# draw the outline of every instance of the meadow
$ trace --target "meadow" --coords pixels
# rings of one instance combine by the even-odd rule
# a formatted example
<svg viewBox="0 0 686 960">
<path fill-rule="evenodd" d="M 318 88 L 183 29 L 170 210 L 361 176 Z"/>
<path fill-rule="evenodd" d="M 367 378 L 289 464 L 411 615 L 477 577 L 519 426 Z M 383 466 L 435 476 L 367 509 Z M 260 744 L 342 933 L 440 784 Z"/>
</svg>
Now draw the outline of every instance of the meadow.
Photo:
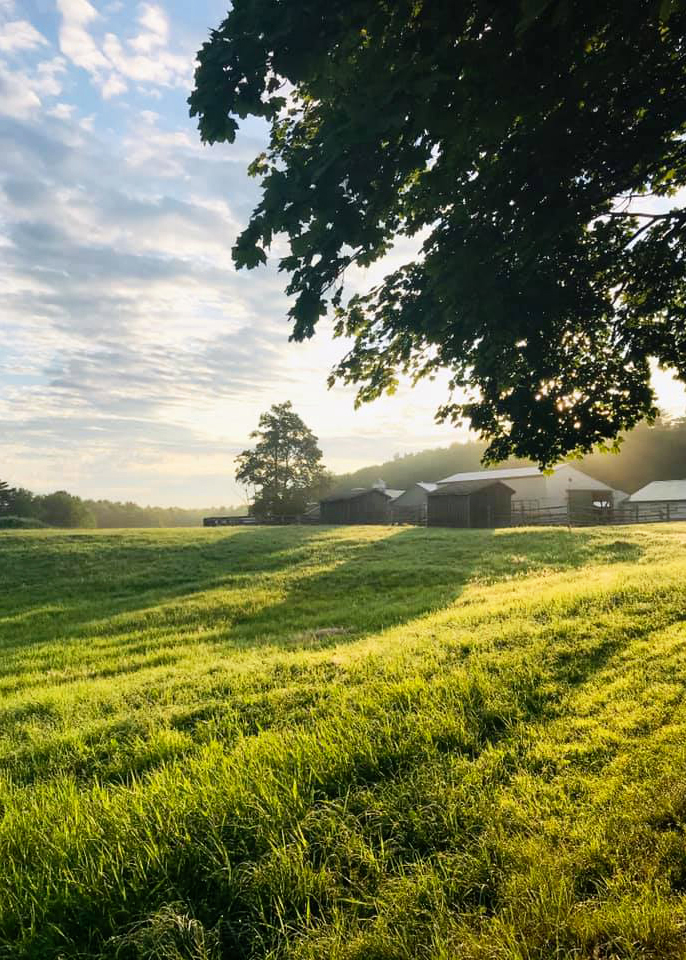
<svg viewBox="0 0 686 960">
<path fill-rule="evenodd" d="M 316 960 L 522 960 L 686 957 L 686 523 L 653 527 L 484 531 L 316 527 L 0 533 L 0 957 L 15 960 Z"/>
</svg>

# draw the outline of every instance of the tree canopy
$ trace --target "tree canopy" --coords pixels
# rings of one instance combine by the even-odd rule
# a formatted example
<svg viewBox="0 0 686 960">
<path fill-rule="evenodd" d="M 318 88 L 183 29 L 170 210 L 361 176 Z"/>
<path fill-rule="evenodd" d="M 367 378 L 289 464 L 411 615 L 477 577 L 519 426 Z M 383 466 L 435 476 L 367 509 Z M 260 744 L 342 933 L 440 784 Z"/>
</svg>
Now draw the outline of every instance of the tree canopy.
<svg viewBox="0 0 686 960">
<path fill-rule="evenodd" d="M 12 498 L 14 491 L 9 485 L 7 481 L 0 480 L 0 515 L 7 512 L 12 501 Z"/>
<path fill-rule="evenodd" d="M 272 405 L 271 409 L 260 416 L 258 428 L 249 435 L 258 441 L 252 449 L 243 451 L 237 458 L 236 481 L 256 490 L 252 509 L 255 516 L 268 517 L 302 514 L 308 501 L 321 495 L 328 479 L 322 463 L 322 453 L 317 444 L 317 439 L 294 410 L 290 402 Z"/>
<path fill-rule="evenodd" d="M 337 333 L 354 341 L 330 377 L 357 384 L 360 403 L 394 389 L 400 372 L 416 379 L 449 369 L 452 390 L 437 415 L 457 423 L 464 418 L 487 440 L 486 459 L 525 456 L 547 466 L 571 451 L 588 451 L 657 412 L 650 382 L 650 358 L 685 375 L 686 215 L 675 193 L 686 184 L 686 17 L 681 0 L 463 0 L 234 0 L 231 11 L 198 54 L 195 88 L 189 100 L 204 142 L 234 141 L 240 118 L 262 117 L 271 125 L 270 147 L 249 168 L 262 184 L 262 198 L 232 251 L 237 267 L 263 264 L 274 237 L 283 234 L 289 247 L 279 266 L 290 275 L 292 339 L 310 338 L 324 313 L 335 311 Z M 397 236 L 420 240 L 421 251 L 365 293 L 347 298 L 343 281 L 346 267 L 368 265 L 385 255 Z"/>
</svg>

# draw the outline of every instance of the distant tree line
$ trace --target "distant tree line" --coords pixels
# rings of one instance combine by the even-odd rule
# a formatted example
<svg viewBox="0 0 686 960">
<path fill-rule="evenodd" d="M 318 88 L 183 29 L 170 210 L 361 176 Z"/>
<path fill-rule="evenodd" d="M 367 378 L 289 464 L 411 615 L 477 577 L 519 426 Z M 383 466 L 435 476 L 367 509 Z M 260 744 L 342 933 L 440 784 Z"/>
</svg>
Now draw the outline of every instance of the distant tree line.
<svg viewBox="0 0 686 960">
<path fill-rule="evenodd" d="M 578 460 L 569 460 L 573 465 L 615 488 L 632 493 L 653 480 L 686 479 L 686 419 L 673 420 L 661 419 L 650 425 L 643 423 L 625 436 L 618 452 L 598 452 Z M 406 489 L 418 481 L 436 481 L 452 474 L 483 469 L 481 461 L 487 444 L 475 441 L 455 444 L 396 457 L 389 461 L 335 477 L 335 489 L 369 486 L 381 477 L 391 488 Z M 511 459 L 495 465 L 495 469 L 533 465 L 531 461 Z"/>
<path fill-rule="evenodd" d="M 289 482 L 274 495 L 270 473 L 253 475 L 264 482 L 251 510 L 257 515 L 289 510 L 301 511 L 308 500 L 315 500 L 328 490 L 370 486 L 381 477 L 391 488 L 406 489 L 418 481 L 436 481 L 454 473 L 481 470 L 485 444 L 478 442 L 457 443 L 402 456 L 396 455 L 392 460 L 333 477 L 320 466 L 321 455 L 312 436 L 297 423 L 295 433 L 302 442 L 303 450 L 298 449 L 296 458 L 291 456 L 286 469 L 270 445 L 272 422 L 265 420 L 255 435 L 259 441 L 255 449 L 264 454 L 261 444 L 272 454 L 272 462 Z M 0 527 L 27 526 L 45 526 L 69 528 L 167 527 L 198 526 L 207 515 L 237 516 L 247 512 L 244 506 L 217 506 L 204 509 L 165 508 L 102 500 L 87 500 L 61 490 L 41 496 L 23 488 L 12 488 L 7 481 L 0 480 Z M 673 420 L 661 419 L 652 425 L 641 424 L 625 437 L 618 453 L 600 452 L 571 462 L 594 477 L 618 489 L 631 493 L 654 480 L 686 479 L 686 419 Z M 251 451 L 245 451 L 238 463 L 247 476 L 253 466 Z M 498 467 L 531 466 L 529 460 L 507 460 Z M 281 408 L 276 413 L 291 417 L 291 410 Z M 269 462 L 269 456 L 263 456 L 262 464 Z"/>
<path fill-rule="evenodd" d="M 62 490 L 44 495 L 36 494 L 24 488 L 10 488 L 8 481 L 0 481 L 0 527 L 13 527 L 42 526 L 70 528 L 166 527 L 199 526 L 204 516 L 217 514 L 226 515 L 239 515 L 245 513 L 245 508 L 221 506 L 191 509 L 172 507 L 141 506 L 132 502 L 119 502 L 83 499 Z"/>
</svg>

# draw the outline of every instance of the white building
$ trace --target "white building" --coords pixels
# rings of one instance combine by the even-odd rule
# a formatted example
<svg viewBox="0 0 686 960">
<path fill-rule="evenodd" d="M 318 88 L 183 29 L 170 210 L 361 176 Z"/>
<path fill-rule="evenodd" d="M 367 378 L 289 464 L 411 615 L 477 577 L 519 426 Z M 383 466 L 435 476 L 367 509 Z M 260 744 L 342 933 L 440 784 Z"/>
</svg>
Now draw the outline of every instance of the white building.
<svg viewBox="0 0 686 960">
<path fill-rule="evenodd" d="M 405 491 L 393 501 L 391 509 L 393 520 L 397 522 L 407 522 L 414 523 L 427 521 L 427 514 L 428 494 L 437 488 L 437 483 L 423 482 L 418 482 Z"/>
<path fill-rule="evenodd" d="M 549 474 L 541 472 L 537 467 L 508 468 L 459 473 L 441 480 L 439 484 L 476 480 L 490 479 L 502 481 L 515 490 L 512 500 L 512 515 L 565 508 L 573 511 L 575 507 L 581 510 L 612 508 L 615 502 L 615 491 L 608 485 L 567 464 L 555 466 Z M 617 502 L 623 497 L 617 492 Z"/>
<path fill-rule="evenodd" d="M 624 509 L 632 510 L 638 519 L 648 519 L 654 514 L 656 519 L 686 519 L 686 479 L 680 480 L 653 481 L 631 495 L 622 505 Z"/>
</svg>

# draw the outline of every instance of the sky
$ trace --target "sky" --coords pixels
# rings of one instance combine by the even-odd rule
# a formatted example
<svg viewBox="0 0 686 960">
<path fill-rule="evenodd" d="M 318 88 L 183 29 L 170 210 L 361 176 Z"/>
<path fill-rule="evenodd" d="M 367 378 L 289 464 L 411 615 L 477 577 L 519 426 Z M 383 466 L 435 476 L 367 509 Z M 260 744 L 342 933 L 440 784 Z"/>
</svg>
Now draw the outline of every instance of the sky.
<svg viewBox="0 0 686 960">
<path fill-rule="evenodd" d="M 466 439 L 468 432 L 434 423 L 434 411 L 445 396 L 445 377 L 354 410 L 354 389 L 325 386 L 329 369 L 345 353 L 345 343 L 332 339 L 327 323 L 307 344 L 289 344 L 285 279 L 274 267 L 235 272 L 229 250 L 258 199 L 258 184 L 246 176 L 247 165 L 265 144 L 266 129 L 249 121 L 233 146 L 202 146 L 185 102 L 192 87 L 195 52 L 226 13 L 226 0 L 176 0 L 165 3 L 73 0 L 0 0 L 0 478 L 41 493 L 62 488 L 83 496 L 161 505 L 204 506 L 241 502 L 241 491 L 233 481 L 235 455 L 247 447 L 261 412 L 287 399 L 319 438 L 326 466 L 339 473 L 402 454 Z M 674 416 L 686 412 L 685 391 L 667 374 L 658 374 L 656 385 L 661 406 Z M 383 275 L 379 264 L 368 273 L 351 272 L 346 281 L 352 291 Z M 403 263 L 411 251 L 400 243 L 390 259 Z"/>
</svg>

